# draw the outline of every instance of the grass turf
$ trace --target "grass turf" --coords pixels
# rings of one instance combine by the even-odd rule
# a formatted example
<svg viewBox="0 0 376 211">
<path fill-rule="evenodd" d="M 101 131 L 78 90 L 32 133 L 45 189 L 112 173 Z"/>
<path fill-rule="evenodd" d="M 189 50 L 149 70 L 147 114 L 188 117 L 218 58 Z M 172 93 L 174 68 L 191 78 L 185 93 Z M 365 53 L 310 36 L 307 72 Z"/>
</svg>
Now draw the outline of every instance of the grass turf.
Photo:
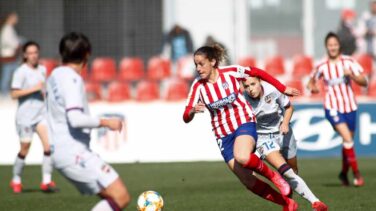
<svg viewBox="0 0 376 211">
<path fill-rule="evenodd" d="M 160 192 L 165 201 L 165 211 L 228 211 L 263 210 L 282 210 L 282 208 L 264 200 L 246 190 L 229 170 L 223 162 L 196 162 L 192 163 L 162 163 L 140 164 L 119 164 L 113 165 L 125 182 L 133 198 L 128 210 L 136 210 L 136 201 L 139 194 L 146 190 L 154 190 Z M 375 158 L 361 158 L 359 162 L 361 171 L 365 179 L 366 186 L 359 188 L 341 186 L 337 177 L 341 164 L 339 159 L 300 159 L 299 164 L 300 174 L 319 198 L 330 206 L 330 210 L 375 210 L 376 178 Z M 94 196 L 81 196 L 74 186 L 61 176 L 58 172 L 54 172 L 54 178 L 61 191 L 53 194 L 45 194 L 39 191 L 40 171 L 40 166 L 26 166 L 23 175 L 24 192 L 20 194 L 13 194 L 9 186 L 12 170 L 12 166 L 0 166 L 0 210 L 12 211 L 35 210 L 52 210 L 56 211 L 65 210 L 89 210 L 99 199 Z M 311 210 L 310 204 L 294 193 L 294 197 L 298 202 L 301 210 Z"/>
</svg>

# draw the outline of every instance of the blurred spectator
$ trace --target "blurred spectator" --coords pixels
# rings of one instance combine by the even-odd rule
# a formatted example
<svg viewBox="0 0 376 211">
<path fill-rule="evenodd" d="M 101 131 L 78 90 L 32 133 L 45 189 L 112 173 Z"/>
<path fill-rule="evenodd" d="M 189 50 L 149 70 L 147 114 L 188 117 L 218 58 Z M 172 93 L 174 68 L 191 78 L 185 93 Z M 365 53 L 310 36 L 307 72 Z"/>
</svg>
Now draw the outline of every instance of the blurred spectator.
<svg viewBox="0 0 376 211">
<path fill-rule="evenodd" d="M 1 26 L 0 37 L 0 55 L 2 66 L 1 70 L 1 74 L 0 91 L 3 96 L 9 94 L 10 87 L 10 83 L 12 75 L 18 64 L 17 59 L 19 48 L 21 44 L 20 39 L 17 34 L 15 28 L 18 22 L 18 15 L 13 12 L 8 15 L 4 20 L 4 24 Z"/>
<path fill-rule="evenodd" d="M 225 50 L 224 55 L 224 59 L 221 65 L 230 65 L 231 63 L 230 59 L 229 58 L 227 48 L 221 43 L 216 40 L 215 40 L 213 36 L 210 35 L 206 37 L 206 40 L 204 45 L 207 46 L 214 46 L 216 44 L 220 46 L 221 48 Z"/>
<path fill-rule="evenodd" d="M 193 46 L 191 37 L 189 32 L 185 29 L 178 25 L 175 25 L 171 30 L 165 37 L 164 39 L 162 53 L 169 54 L 169 58 L 171 58 L 172 62 L 175 63 L 181 58 L 190 54 L 193 53 Z"/>
<path fill-rule="evenodd" d="M 375 60 L 376 56 L 376 0 L 372 0 L 370 3 L 370 11 L 367 11 L 363 13 L 359 22 L 358 31 L 359 34 L 362 38 L 361 42 L 359 46 L 363 52 L 365 52 L 372 56 Z"/>
<path fill-rule="evenodd" d="M 341 21 L 337 33 L 340 39 L 340 43 L 342 47 L 342 53 L 346 55 L 351 55 L 355 52 L 357 47 L 356 44 L 356 40 L 355 27 L 354 23 L 355 23 L 356 14 L 353 10 L 349 9 L 344 9 L 341 14 Z"/>
</svg>

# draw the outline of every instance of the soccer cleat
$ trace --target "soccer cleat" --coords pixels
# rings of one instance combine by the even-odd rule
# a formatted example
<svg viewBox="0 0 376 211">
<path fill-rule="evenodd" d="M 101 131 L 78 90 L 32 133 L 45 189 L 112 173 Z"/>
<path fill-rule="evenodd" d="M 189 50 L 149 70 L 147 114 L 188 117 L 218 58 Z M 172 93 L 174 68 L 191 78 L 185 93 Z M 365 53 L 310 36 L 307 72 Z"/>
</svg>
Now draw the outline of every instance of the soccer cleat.
<svg viewBox="0 0 376 211">
<path fill-rule="evenodd" d="M 341 181 L 343 186 L 349 186 L 350 184 L 348 179 L 347 174 L 346 174 L 342 172 L 341 172 L 338 177 Z"/>
<path fill-rule="evenodd" d="M 287 203 L 284 207 L 283 205 L 283 211 L 297 211 L 298 209 L 298 204 L 292 199 L 285 197 L 284 197 Z"/>
<path fill-rule="evenodd" d="M 326 211 L 328 210 L 328 206 L 322 202 L 321 201 L 317 201 L 312 204 L 313 211 Z"/>
<path fill-rule="evenodd" d="M 14 193 L 21 193 L 22 191 L 22 184 L 20 183 L 14 183 L 13 180 L 10 184 L 10 186 L 12 189 Z"/>
<path fill-rule="evenodd" d="M 50 193 L 57 192 L 58 190 L 56 186 L 55 182 L 51 181 L 50 183 L 41 183 L 40 188 L 43 192 Z"/>
<path fill-rule="evenodd" d="M 364 185 L 364 181 L 363 177 L 359 176 L 357 176 L 356 178 L 355 176 L 353 183 L 355 187 L 359 187 Z"/>
<path fill-rule="evenodd" d="M 271 180 L 275 185 L 278 189 L 282 195 L 287 196 L 291 193 L 291 189 L 288 183 L 283 179 L 279 173 L 273 172 L 274 174 Z"/>
</svg>

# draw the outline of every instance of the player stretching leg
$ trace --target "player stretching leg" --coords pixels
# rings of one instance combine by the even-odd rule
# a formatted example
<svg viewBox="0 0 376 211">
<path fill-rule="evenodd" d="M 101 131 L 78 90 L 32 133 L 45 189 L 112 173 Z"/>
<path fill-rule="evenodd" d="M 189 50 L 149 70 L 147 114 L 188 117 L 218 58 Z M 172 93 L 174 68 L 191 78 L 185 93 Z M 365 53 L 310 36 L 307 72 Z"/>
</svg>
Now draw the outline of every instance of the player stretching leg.
<svg viewBox="0 0 376 211">
<path fill-rule="evenodd" d="M 291 191 L 290 187 L 282 177 L 278 173 L 271 170 L 253 153 L 256 145 L 257 135 L 254 116 L 251 108 L 240 91 L 240 81 L 250 76 L 258 76 L 276 86 L 280 90 L 285 93 L 294 95 L 299 94 L 297 90 L 286 87 L 278 81 L 263 71 L 256 68 L 252 68 L 237 66 L 217 67 L 223 58 L 223 49 L 218 46 L 211 47 L 205 46 L 198 49 L 194 54 L 194 60 L 199 77 L 192 84 L 183 118 L 186 123 L 190 122 L 194 118 L 195 114 L 203 112 L 206 107 L 210 112 L 212 120 L 212 126 L 220 149 L 225 161 L 229 167 L 238 177 L 243 184 L 250 190 L 261 197 L 283 206 L 285 210 L 296 210 L 298 206 L 296 202 L 284 196 L 288 195 Z M 278 193 L 265 183 L 251 175 L 253 170 L 273 182 L 282 194 Z"/>
<path fill-rule="evenodd" d="M 367 86 L 368 83 L 366 77 L 362 75 L 363 69 L 355 60 L 348 56 L 342 55 L 340 50 L 341 48 L 338 36 L 335 33 L 329 32 L 325 39 L 325 45 L 328 57 L 317 65 L 311 76 L 308 86 L 312 93 L 318 93 L 319 91 L 316 85 L 316 81 L 323 77 L 325 84 L 325 88 L 326 92 L 324 105 L 326 117 L 334 129 L 343 138 L 342 159 L 342 170 L 339 175 L 339 177 L 343 185 L 348 186 L 349 182 L 347 174 L 349 167 L 351 167 L 354 175 L 354 186 L 360 186 L 364 185 L 364 181 L 359 171 L 354 146 L 354 134 L 356 126 L 356 114 L 357 106 L 354 94 L 351 87 L 351 80 L 362 86 Z"/>
<path fill-rule="evenodd" d="M 312 192 L 301 177 L 297 176 L 297 163 L 296 154 L 297 150 L 296 141 L 294 137 L 293 132 L 289 125 L 293 112 L 293 108 L 287 96 L 281 93 L 269 84 L 262 82 L 258 77 L 249 77 L 243 84 L 245 89 L 244 94 L 245 98 L 252 106 L 256 115 L 257 121 L 257 132 L 258 134 L 257 149 L 260 156 L 266 159 L 271 165 L 275 167 L 278 171 L 289 183 L 292 188 L 300 195 L 311 203 L 314 210 L 319 211 L 325 211 L 328 209 L 326 205 L 320 201 Z M 292 163 L 292 169 L 290 166 Z"/>
<path fill-rule="evenodd" d="M 96 194 L 102 198 L 92 209 L 93 211 L 120 210 L 126 207 L 130 200 L 130 196 L 124 184 L 114 169 L 103 161 L 100 157 L 91 151 L 89 147 L 90 139 L 90 132 L 92 128 L 106 127 L 112 130 L 120 131 L 122 128 L 122 122 L 118 119 L 113 118 L 109 119 L 100 119 L 90 116 L 83 79 L 81 78 L 80 73 L 87 63 L 91 50 L 91 44 L 85 35 L 78 33 L 70 33 L 61 38 L 59 49 L 62 60 L 63 66 L 56 68 L 52 73 L 47 82 L 47 105 L 48 127 L 53 149 L 52 156 L 55 168 L 71 182 L 75 185 L 78 190 L 83 194 Z"/>
<path fill-rule="evenodd" d="M 52 192 L 56 190 L 55 184 L 51 179 L 53 169 L 50 154 L 50 146 L 48 142 L 47 129 L 46 123 L 44 119 L 46 112 L 44 102 L 43 88 L 46 76 L 46 68 L 39 64 L 39 45 L 35 42 L 29 41 L 23 47 L 23 63 L 14 73 L 11 86 L 11 95 L 13 99 L 18 99 L 18 107 L 16 115 L 16 126 L 20 141 L 21 146 L 13 167 L 13 178 L 10 185 L 14 193 L 18 193 L 22 192 L 22 185 L 21 176 L 25 163 L 24 159 L 28 154 L 34 132 L 37 133 L 42 143 L 44 154 L 42 165 L 42 182 L 40 186 L 41 190 L 47 192 Z"/>
</svg>

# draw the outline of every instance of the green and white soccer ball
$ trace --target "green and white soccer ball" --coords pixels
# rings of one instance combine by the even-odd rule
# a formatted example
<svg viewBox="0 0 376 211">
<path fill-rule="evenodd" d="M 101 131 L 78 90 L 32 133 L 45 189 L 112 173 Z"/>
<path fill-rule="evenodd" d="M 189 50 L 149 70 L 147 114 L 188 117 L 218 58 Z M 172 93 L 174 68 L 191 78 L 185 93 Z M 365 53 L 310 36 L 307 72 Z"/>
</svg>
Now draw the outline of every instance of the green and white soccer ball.
<svg viewBox="0 0 376 211">
<path fill-rule="evenodd" d="M 154 191 L 145 191 L 138 197 L 137 206 L 138 211 L 160 211 L 163 209 L 164 203 L 162 196 L 158 193 Z"/>
</svg>

